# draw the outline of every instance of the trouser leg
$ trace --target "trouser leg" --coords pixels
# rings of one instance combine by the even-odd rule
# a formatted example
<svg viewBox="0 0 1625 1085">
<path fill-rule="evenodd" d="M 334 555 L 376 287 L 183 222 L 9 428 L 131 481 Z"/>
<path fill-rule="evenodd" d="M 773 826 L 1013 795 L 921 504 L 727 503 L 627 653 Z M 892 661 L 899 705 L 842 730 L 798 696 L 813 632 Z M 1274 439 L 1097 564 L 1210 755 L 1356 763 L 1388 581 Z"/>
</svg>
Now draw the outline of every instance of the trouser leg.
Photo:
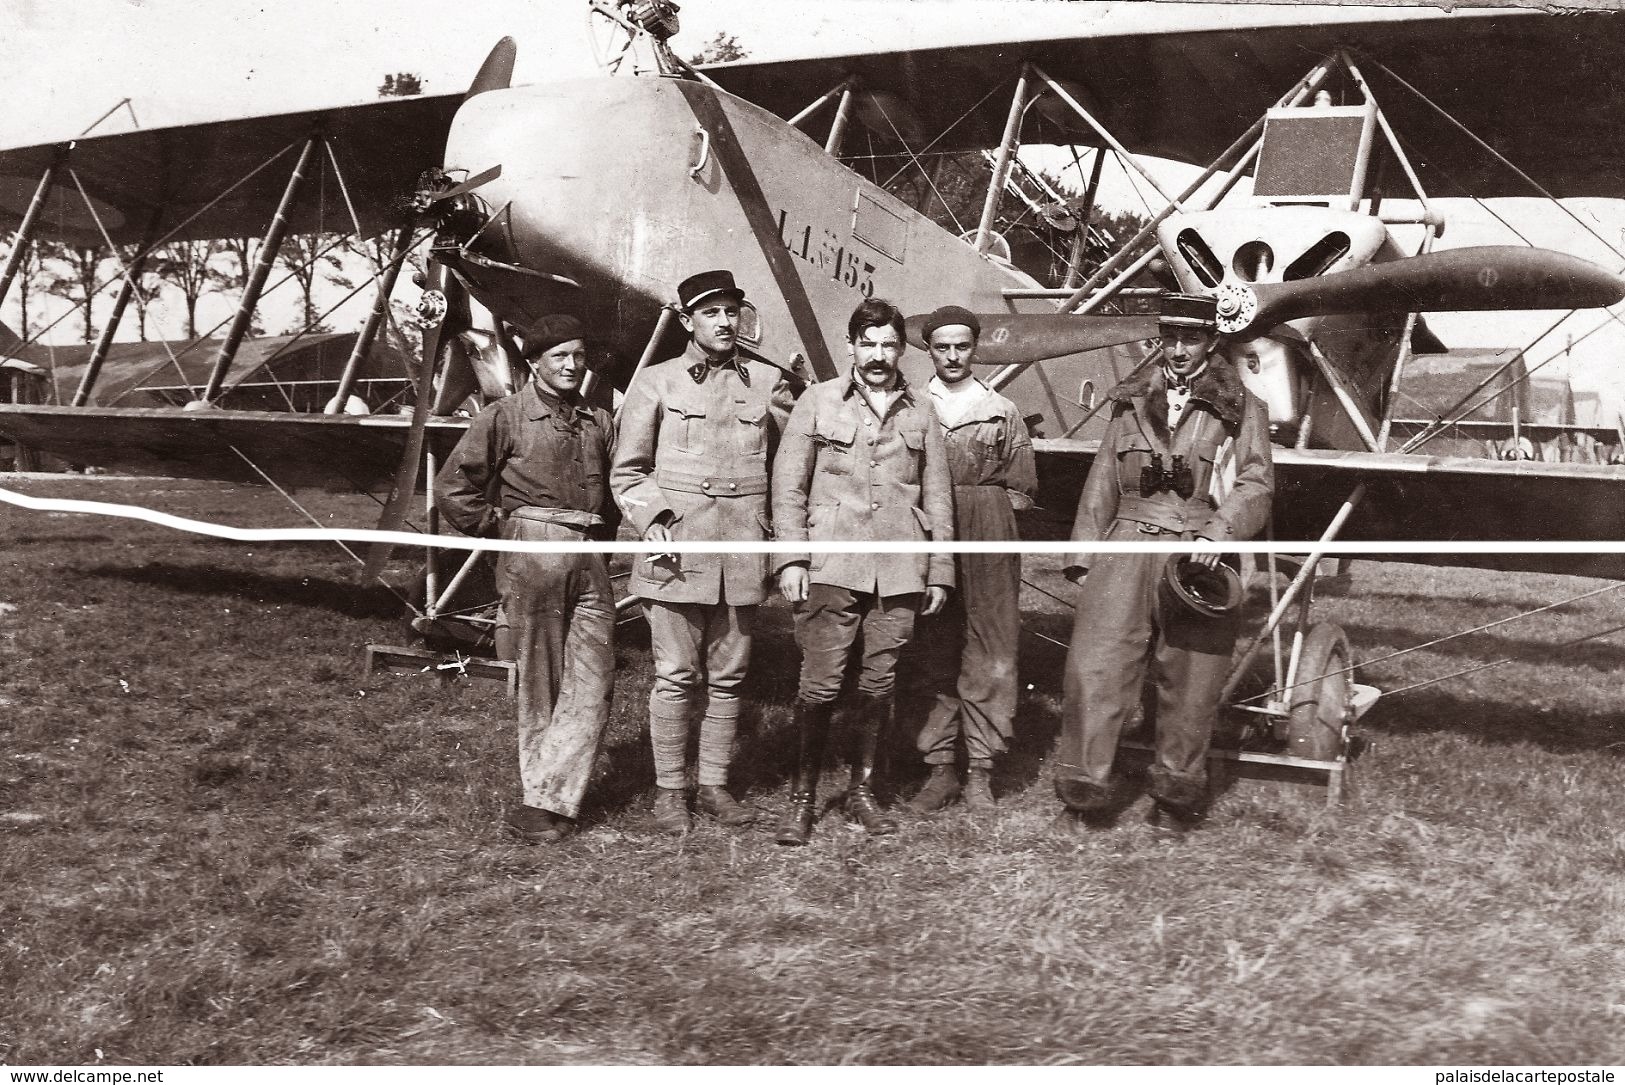
<svg viewBox="0 0 1625 1085">
<path fill-rule="evenodd" d="M 1020 554 L 968 554 L 960 557 L 964 571 L 959 592 L 965 614 L 963 644 L 957 679 L 960 724 L 970 768 L 991 768 L 994 757 L 1005 752 L 1012 734 L 1017 698 L 1017 660 L 1020 625 Z"/>
<path fill-rule="evenodd" d="M 518 670 L 518 748 L 524 805 L 571 817 L 577 816 L 609 714 L 613 676 L 613 608 L 607 571 L 598 555 L 563 555 L 507 554 L 499 564 L 498 574 Z M 580 535 L 566 527 L 514 520 L 507 537 L 529 539 L 576 539 Z"/>
<path fill-rule="evenodd" d="M 718 605 L 707 609 L 704 642 L 707 700 L 700 726 L 698 761 L 698 781 L 701 786 L 725 786 L 728 780 L 742 704 L 740 692 L 748 667 L 755 607 Z"/>
<path fill-rule="evenodd" d="M 704 631 L 703 608 L 689 604 L 674 604 L 645 600 L 644 607 L 650 630 L 655 676 L 649 703 L 650 737 L 658 786 L 672 791 L 688 787 L 687 748 L 694 708 L 704 681 L 703 640 Z"/>
<path fill-rule="evenodd" d="M 1154 791 L 1172 799 L 1175 806 L 1195 806 L 1205 794 L 1207 754 L 1239 627 L 1236 617 L 1204 618 L 1192 615 L 1170 602 L 1163 606 L 1163 629 L 1156 652 L 1156 762 L 1153 769 Z"/>
<path fill-rule="evenodd" d="M 1137 704 L 1152 636 L 1155 581 L 1160 559 L 1158 555 L 1112 554 L 1099 556 L 1081 587 L 1067 660 L 1064 684 L 1063 723 L 1057 770 L 1057 789 L 1066 801 L 1065 782 L 1075 779 L 1100 788 L 1106 787 L 1121 731 Z"/>
<path fill-rule="evenodd" d="M 962 709 L 959 682 L 966 616 L 960 591 L 950 593 L 948 603 L 939 614 L 918 620 L 919 651 L 926 688 L 932 691 L 933 703 L 915 743 L 925 762 L 932 765 L 952 765 L 956 755 L 955 747 L 962 728 Z"/>
<path fill-rule="evenodd" d="M 841 588 L 815 583 L 809 586 L 807 598 L 794 606 L 795 638 L 802 654 L 798 693 L 798 700 L 811 704 L 833 704 L 839 695 L 847 662 L 859 634 L 862 616 L 853 593 Z"/>
</svg>

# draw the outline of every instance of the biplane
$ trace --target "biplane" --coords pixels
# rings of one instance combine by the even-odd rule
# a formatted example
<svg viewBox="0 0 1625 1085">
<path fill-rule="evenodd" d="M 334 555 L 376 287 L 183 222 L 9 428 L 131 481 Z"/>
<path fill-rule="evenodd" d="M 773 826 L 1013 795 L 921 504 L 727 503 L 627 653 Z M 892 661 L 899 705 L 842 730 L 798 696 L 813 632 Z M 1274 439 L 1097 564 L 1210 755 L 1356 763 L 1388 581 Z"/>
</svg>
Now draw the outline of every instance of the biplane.
<svg viewBox="0 0 1625 1085">
<path fill-rule="evenodd" d="M 807 381 L 836 376 L 846 315 L 859 299 L 882 295 L 912 313 L 952 300 L 985 314 L 979 359 L 988 382 L 1018 403 L 1039 441 L 1042 513 L 1023 524 L 1032 537 L 1062 538 L 1096 442 L 1106 390 L 1157 356 L 1145 298 L 1167 287 L 1213 294 L 1244 379 L 1269 405 L 1277 455 L 1276 539 L 1614 542 L 1625 535 L 1625 467 L 1429 455 L 1427 444 L 1458 418 L 1404 419 L 1396 393 L 1412 354 L 1444 349 L 1426 322 L 1431 312 L 1604 309 L 1625 298 L 1625 279 L 1568 253 L 1523 246 L 1443 248 L 1446 196 L 1619 196 L 1625 149 L 1605 138 L 1625 111 L 1613 68 L 1625 47 L 1625 22 L 1606 13 L 1373 9 L 1357 20 L 1236 5 L 1105 5 L 1085 33 L 1044 29 L 1044 8 L 1025 9 L 1020 37 L 938 48 L 691 67 L 672 52 L 677 7 L 664 0 L 587 0 L 620 45 L 604 76 L 513 87 L 514 41 L 500 41 L 465 92 L 154 129 L 0 150 L 0 222 L 17 236 L 0 278 L 3 299 L 33 238 L 136 247 L 264 231 L 258 261 L 190 403 L 175 409 L 88 406 L 130 286 L 126 275 L 110 322 L 66 404 L 0 406 L 0 433 L 72 461 L 154 473 L 390 492 L 380 527 L 399 528 L 423 482 L 465 429 L 467 410 L 514 390 L 520 371 L 508 330 L 554 310 L 584 317 L 602 348 L 599 395 L 625 388 L 643 366 L 680 350 L 671 287 L 696 268 L 730 267 L 749 292 L 741 346 Z M 355 234 L 391 238 L 376 273 L 378 300 L 321 415 L 222 409 L 220 400 L 283 238 L 336 217 L 310 197 L 315 173 L 330 176 Z M 1316 560 L 1301 561 L 1254 646 L 1290 619 L 1299 625 L 1260 714 L 1292 754 L 1337 759 L 1360 701 L 1342 632 L 1308 622 Z M 420 311 L 427 328 L 410 414 L 343 414 L 408 252 L 429 246 Z M 1094 193 L 1109 157 L 1163 198 L 1147 226 L 1095 259 Z M 939 223 L 943 186 L 969 154 L 986 164 L 985 190 L 976 222 Z M 1494 555 L 1458 559 L 1505 568 L 1625 577 L 1619 556 Z M 1032 146 L 1067 148 L 1087 179 L 1080 198 L 1060 193 L 1022 160 Z M 431 560 L 422 620 L 447 609 L 470 564 L 446 577 Z M 1148 155 L 1202 167 L 1191 185 L 1169 192 L 1140 162 Z M 909 379 L 924 379 L 930 362 L 918 351 L 904 359 Z"/>
</svg>

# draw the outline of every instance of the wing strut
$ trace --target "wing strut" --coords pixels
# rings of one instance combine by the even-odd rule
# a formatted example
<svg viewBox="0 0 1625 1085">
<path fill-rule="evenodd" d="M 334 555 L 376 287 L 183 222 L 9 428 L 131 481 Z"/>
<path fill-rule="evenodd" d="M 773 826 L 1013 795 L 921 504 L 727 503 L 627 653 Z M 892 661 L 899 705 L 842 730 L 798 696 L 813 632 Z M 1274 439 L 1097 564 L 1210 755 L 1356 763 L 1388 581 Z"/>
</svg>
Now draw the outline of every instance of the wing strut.
<svg viewBox="0 0 1625 1085">
<path fill-rule="evenodd" d="M 361 365 L 367 356 L 389 312 L 390 301 L 401 269 L 412 246 L 413 227 L 410 222 L 398 228 L 390 261 L 385 267 L 376 291 L 374 304 L 345 364 L 335 396 L 325 405 L 324 413 L 331 414 L 343 413 L 345 404 L 349 399 Z"/>
<path fill-rule="evenodd" d="M 56 174 L 66 156 L 65 150 L 44 171 L 16 232 L 13 246 L 2 271 L 0 271 L 0 305 L 4 302 L 32 241 L 39 218 L 51 189 Z"/>
<path fill-rule="evenodd" d="M 125 312 L 136 291 L 135 285 L 145 266 L 164 211 L 161 207 L 153 212 L 135 255 L 123 270 L 123 279 L 111 313 L 87 362 L 79 384 L 71 401 L 71 406 L 80 407 L 86 405 Z M 117 259 L 117 249 L 109 245 L 109 250 Z M 96 210 L 87 202 L 94 216 Z M 144 301 L 138 301 L 138 306 L 144 306 Z"/>
<path fill-rule="evenodd" d="M 1029 87 L 1034 69 L 1030 63 L 1024 63 L 1019 72 L 1010 107 L 974 239 L 975 250 L 980 254 L 986 254 L 991 246 L 994 222 L 1009 176 L 1012 156 L 1019 146 L 1021 125 L 1029 98 Z"/>
<path fill-rule="evenodd" d="M 203 403 L 212 405 L 219 396 L 228 370 L 248 329 L 261 292 L 272 268 L 288 226 L 288 217 L 301 189 L 305 174 L 323 137 L 314 133 L 305 142 L 299 158 L 292 171 L 277 209 L 273 216 L 258 252 L 255 266 L 240 298 L 237 310 L 229 330 L 219 349 L 207 384 L 201 398 Z"/>
</svg>

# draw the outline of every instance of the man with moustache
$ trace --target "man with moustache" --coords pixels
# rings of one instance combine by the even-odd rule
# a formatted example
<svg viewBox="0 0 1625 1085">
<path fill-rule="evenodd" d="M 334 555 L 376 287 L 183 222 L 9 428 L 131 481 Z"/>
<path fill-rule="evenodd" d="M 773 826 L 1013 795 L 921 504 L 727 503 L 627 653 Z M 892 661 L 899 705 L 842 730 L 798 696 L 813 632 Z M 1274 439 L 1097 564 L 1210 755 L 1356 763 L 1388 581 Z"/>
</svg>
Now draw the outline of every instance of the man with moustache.
<svg viewBox="0 0 1625 1085">
<path fill-rule="evenodd" d="M 926 784 L 906 806 L 917 814 L 941 810 L 962 796 L 955 762 L 961 745 L 967 762 L 963 801 L 972 812 L 985 813 L 996 809 L 990 781 L 995 757 L 1004 752 L 1011 737 L 1017 698 L 1017 656 L 1020 622 L 1021 557 L 1019 553 L 977 553 L 956 556 L 958 588 L 941 614 L 920 623 L 927 674 L 936 699 L 916 743 L 931 771 Z M 936 373 L 926 388 L 944 440 L 954 491 L 955 538 L 962 540 L 1018 540 L 1014 510 L 1031 508 L 1037 480 L 1030 434 L 1015 405 L 970 374 L 981 329 L 977 316 L 958 305 L 941 306 L 924 319 L 922 331 Z"/>
<path fill-rule="evenodd" d="M 1229 604 L 1200 612 L 1180 599 L 1178 558 L 1155 553 L 1079 554 L 1067 556 L 1062 571 L 1081 586 L 1065 676 L 1062 732 L 1055 787 L 1066 808 L 1060 825 L 1069 831 L 1108 825 L 1114 804 L 1110 774 L 1121 729 L 1140 702 L 1148 665 L 1155 690 L 1156 749 L 1150 788 L 1155 823 L 1177 832 L 1195 828 L 1205 815 L 1207 751 L 1239 628 L 1238 589 Z M 1076 542 L 1185 539 L 1223 542 L 1249 540 L 1265 528 L 1271 512 L 1273 479 L 1268 410 L 1245 386 L 1231 361 L 1218 350 L 1214 299 L 1204 295 L 1169 294 L 1163 296 L 1159 323 L 1163 362 L 1110 391 L 1111 418 L 1084 486 L 1072 534 Z M 1219 553 L 1189 554 L 1199 572 L 1219 572 Z"/>
<path fill-rule="evenodd" d="M 435 480 L 436 505 L 447 521 L 469 536 L 530 541 L 572 541 L 613 539 L 619 517 L 605 482 L 612 424 L 608 412 L 582 403 L 579 391 L 587 372 L 586 331 L 573 315 L 546 315 L 521 334 L 523 353 L 534 377 L 523 389 L 486 407 L 475 419 Z M 503 552 L 496 563 L 501 619 L 509 628 L 518 670 L 518 740 L 523 802 L 508 818 L 508 828 L 525 843 L 553 843 L 572 833 L 611 707 L 614 607 L 605 559 L 598 553 L 551 555 Z"/>
<path fill-rule="evenodd" d="M 760 542 L 769 536 L 769 462 L 794 400 L 786 373 L 770 364 L 745 357 L 736 349 L 743 293 L 727 270 L 697 273 L 679 284 L 680 321 L 692 338 L 684 354 L 646 369 L 633 380 L 622 407 L 610 486 L 629 521 L 647 541 Z M 765 554 L 727 553 L 651 554 L 635 563 L 627 590 L 644 601 L 656 671 L 648 709 L 656 776 L 655 821 L 660 830 L 678 835 L 690 830 L 688 745 L 694 717 L 699 716 L 697 809 L 732 827 L 749 824 L 756 816 L 726 790 L 741 705 L 738 692 L 748 666 L 754 610 L 766 597 L 770 558 Z"/>
<path fill-rule="evenodd" d="M 903 318 L 894 305 L 872 298 L 857 306 L 847 324 L 851 372 L 804 391 L 789 421 L 773 470 L 773 523 L 779 541 L 952 541 L 953 501 L 947 456 L 929 399 L 908 386 L 897 369 L 905 344 Z M 795 610 L 796 639 L 804 655 L 794 713 L 798 739 L 798 758 L 789 806 L 777 828 L 778 844 L 806 845 L 815 816 L 817 781 L 834 705 L 855 648 L 861 645 L 846 811 L 872 835 L 896 833 L 897 819 L 878 804 L 873 791 L 876 758 L 882 734 L 892 719 L 896 659 L 913 632 L 915 616 L 940 612 L 955 581 L 951 554 L 810 553 L 779 556 L 779 588 Z"/>
</svg>

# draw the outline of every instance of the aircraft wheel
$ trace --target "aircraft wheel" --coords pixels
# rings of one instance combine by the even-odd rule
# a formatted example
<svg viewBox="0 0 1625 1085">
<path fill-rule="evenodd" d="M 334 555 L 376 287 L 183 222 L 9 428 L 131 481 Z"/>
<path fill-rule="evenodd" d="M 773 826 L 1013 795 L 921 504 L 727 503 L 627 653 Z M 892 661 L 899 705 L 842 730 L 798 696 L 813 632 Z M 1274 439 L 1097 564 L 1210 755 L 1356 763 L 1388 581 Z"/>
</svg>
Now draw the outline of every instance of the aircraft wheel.
<svg viewBox="0 0 1625 1085">
<path fill-rule="evenodd" d="M 1354 683 L 1354 672 L 1346 670 L 1352 660 L 1347 638 L 1341 627 L 1330 622 L 1314 625 L 1305 639 L 1297 672 L 1299 685 L 1290 692 L 1290 713 L 1287 730 L 1287 753 L 1293 756 L 1319 760 L 1334 760 L 1342 754 L 1344 742 L 1344 728 L 1349 716 Z"/>
</svg>

